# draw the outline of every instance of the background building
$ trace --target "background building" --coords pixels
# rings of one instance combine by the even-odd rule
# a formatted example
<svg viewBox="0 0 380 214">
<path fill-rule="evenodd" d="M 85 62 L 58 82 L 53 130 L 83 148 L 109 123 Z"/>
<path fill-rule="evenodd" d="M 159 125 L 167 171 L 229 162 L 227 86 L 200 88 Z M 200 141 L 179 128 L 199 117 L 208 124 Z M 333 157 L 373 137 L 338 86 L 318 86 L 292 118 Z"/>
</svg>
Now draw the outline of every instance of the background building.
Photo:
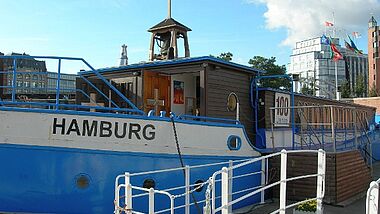
<svg viewBox="0 0 380 214">
<path fill-rule="evenodd" d="M 377 24 L 377 22 L 373 16 L 372 16 L 368 24 L 368 56 L 369 72 L 368 85 L 370 90 L 375 90 L 376 94 L 379 95 L 380 89 L 380 68 L 379 49 L 380 44 L 379 42 L 379 38 L 380 32 L 379 27 Z"/>
<path fill-rule="evenodd" d="M 365 87 L 364 92 L 361 96 L 367 96 L 367 84 L 368 72 L 367 55 L 363 54 L 358 54 L 345 48 L 340 47 L 338 38 L 333 38 L 332 40 L 344 57 L 344 59 L 340 60 L 335 63 L 331 58 L 331 47 L 322 42 L 322 37 L 315 38 L 309 39 L 303 41 L 297 42 L 292 52 L 290 63 L 288 66 L 288 73 L 299 75 L 299 81 L 296 81 L 294 85 L 294 90 L 297 92 L 301 92 L 308 89 L 313 95 L 334 99 L 336 98 L 335 67 L 337 68 L 338 86 L 340 86 L 347 81 L 352 95 L 354 95 L 357 79 L 361 74 L 365 82 Z"/>
<path fill-rule="evenodd" d="M 23 95 L 25 97 L 36 99 L 42 99 L 55 98 L 58 74 L 54 72 L 48 72 L 46 66 L 46 62 L 31 58 L 16 59 L 16 84 L 15 84 L 17 96 Z M 5 88 L 12 86 L 13 80 L 14 63 L 12 59 L 2 59 L 0 62 L 1 73 L 0 74 L 0 82 L 2 87 L 0 91 L 0 97 L 3 99 L 10 99 L 12 92 L 12 88 Z M 60 90 L 60 94 L 69 98 L 74 98 L 75 96 L 76 79 L 77 75 L 71 74 L 65 74 L 61 73 Z M 11 53 L 10 56 L 19 55 L 28 55 L 26 54 Z"/>
</svg>

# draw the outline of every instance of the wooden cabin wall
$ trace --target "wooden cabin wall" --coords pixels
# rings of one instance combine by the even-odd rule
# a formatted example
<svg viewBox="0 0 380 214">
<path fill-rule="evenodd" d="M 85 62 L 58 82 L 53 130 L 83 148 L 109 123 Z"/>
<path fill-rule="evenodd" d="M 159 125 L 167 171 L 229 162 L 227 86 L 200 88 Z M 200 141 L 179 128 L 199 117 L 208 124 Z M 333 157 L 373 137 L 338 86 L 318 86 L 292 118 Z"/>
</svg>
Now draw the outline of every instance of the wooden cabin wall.
<svg viewBox="0 0 380 214">
<path fill-rule="evenodd" d="M 368 122 L 370 122 L 375 113 L 376 109 L 372 107 L 368 106 L 358 105 L 357 104 L 340 101 L 330 100 L 322 98 L 300 95 L 295 94 L 295 106 L 305 106 L 331 105 L 351 107 L 355 107 L 359 118 L 364 121 L 366 117 Z M 270 111 L 270 107 L 274 107 L 274 99 L 276 91 L 267 90 L 263 91 L 260 91 L 259 96 L 262 102 L 259 106 L 259 128 L 271 129 Z M 330 112 L 328 109 L 324 114 L 315 108 L 313 111 L 309 110 L 309 112 L 305 111 L 306 112 L 309 113 L 310 119 L 314 122 L 330 122 Z M 341 121 L 345 120 L 352 121 L 352 116 L 348 115 L 344 119 L 342 115 L 345 114 L 340 110 L 334 110 L 334 121 Z M 298 112 L 295 112 L 296 117 Z M 297 123 L 297 117 L 296 118 Z"/>
<path fill-rule="evenodd" d="M 250 105 L 250 85 L 251 75 L 246 73 L 236 71 L 220 67 L 208 66 L 206 72 L 206 81 L 207 81 L 205 93 L 206 95 L 206 116 L 223 118 L 236 119 L 236 112 L 229 112 L 227 109 L 227 101 L 228 95 L 232 92 L 236 93 L 240 102 L 240 119 L 241 123 L 245 126 L 245 130 L 247 131 L 248 137 L 252 140 L 254 139 L 253 120 L 253 110 Z"/>
</svg>

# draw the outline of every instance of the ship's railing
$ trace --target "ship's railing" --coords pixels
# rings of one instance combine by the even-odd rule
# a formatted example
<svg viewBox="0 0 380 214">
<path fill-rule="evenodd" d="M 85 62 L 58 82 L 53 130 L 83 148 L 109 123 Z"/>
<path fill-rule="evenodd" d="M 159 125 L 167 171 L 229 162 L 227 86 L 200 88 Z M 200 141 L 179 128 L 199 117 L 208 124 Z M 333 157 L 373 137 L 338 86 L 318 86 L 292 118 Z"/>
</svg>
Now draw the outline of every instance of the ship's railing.
<svg viewBox="0 0 380 214">
<path fill-rule="evenodd" d="M 192 166 L 188 166 L 176 168 L 151 171 L 136 173 L 127 173 L 117 176 L 115 180 L 115 214 L 126 213 L 142 213 L 137 207 L 133 206 L 133 199 L 141 199 L 140 202 L 144 200 L 143 197 L 149 197 L 144 207 L 149 207 L 149 213 L 172 213 L 180 209 L 184 209 L 185 213 L 189 214 L 191 208 L 198 209 L 206 203 L 206 199 L 196 200 L 192 194 L 197 191 L 203 189 L 203 187 L 210 183 L 210 179 L 192 184 L 190 183 L 190 179 L 193 174 L 192 171 L 203 170 L 207 169 L 211 167 L 216 168 L 227 166 L 230 168 L 237 164 L 243 163 L 251 159 L 245 159 L 243 160 L 229 161 Z M 130 181 L 134 177 L 163 174 L 176 173 L 183 171 L 184 177 L 184 185 L 180 186 L 170 187 L 162 190 L 158 190 L 151 188 L 144 188 L 136 186 Z M 253 187 L 239 189 L 238 191 L 232 193 L 232 186 L 229 191 L 229 196 L 231 197 L 235 195 L 242 194 L 265 186 L 267 181 L 266 179 L 268 171 L 268 159 L 264 159 L 259 162 L 261 170 L 253 171 L 244 174 L 238 173 L 230 177 L 230 182 L 237 181 L 241 181 L 241 179 L 249 179 L 254 180 L 255 176 L 262 183 Z M 154 210 L 154 193 L 164 194 L 170 199 L 170 207 L 164 208 L 160 210 Z M 143 191 L 149 193 L 144 193 L 132 194 L 133 189 Z M 260 203 L 264 203 L 264 189 L 260 196 Z M 215 179 L 213 184 L 220 183 L 222 179 Z M 175 203 L 179 200 L 184 200 L 184 203 Z M 123 189 L 124 191 L 124 195 L 120 194 Z M 221 198 L 221 196 L 217 196 L 214 198 Z M 124 177 L 124 183 L 121 183 L 123 179 Z M 258 164 L 256 162 L 251 164 Z M 211 175 L 214 172 L 210 172 Z"/>
<path fill-rule="evenodd" d="M 378 181 L 373 181 L 371 182 L 367 191 L 366 202 L 366 214 L 378 214 L 379 212 L 379 191 L 380 185 L 379 187 L 380 181 L 380 179 L 376 180 Z"/>
<path fill-rule="evenodd" d="M 192 120 L 208 122 L 226 123 L 239 124 L 241 124 L 241 122 L 237 120 L 231 119 L 220 118 L 208 117 L 203 116 L 185 115 L 179 115 L 178 117 L 179 119 L 188 120 Z"/>
<path fill-rule="evenodd" d="M 362 123 L 361 121 L 367 120 L 367 116 L 366 112 L 358 111 L 354 107 L 330 105 L 321 105 L 319 106 L 305 106 L 283 107 L 270 107 L 270 124 L 271 134 L 270 139 L 272 143 L 272 148 L 279 147 L 279 143 L 283 141 L 283 147 L 291 147 L 294 149 L 317 149 L 321 148 L 327 151 L 335 151 L 349 149 L 355 149 L 362 144 L 369 132 L 370 124 L 368 123 Z M 296 113 L 294 121 L 291 121 L 290 116 L 280 114 L 284 112 L 290 113 L 289 112 L 294 109 Z M 290 133 L 287 138 L 282 135 L 276 135 L 276 132 L 283 132 L 285 131 L 291 132 Z"/>
<path fill-rule="evenodd" d="M 53 111 L 71 110 L 82 111 L 90 111 L 119 113 L 138 114 L 144 114 L 144 112 L 139 109 L 113 85 L 86 61 L 81 58 L 66 57 L 46 56 L 12 55 L 10 56 L 0 56 L 0 80 L 3 81 L 0 85 L 0 106 L 47 109 Z M 108 107 L 99 105 L 93 97 L 81 89 L 75 88 L 66 89 L 61 87 L 63 79 L 62 76 L 66 74 L 62 72 L 63 62 L 68 62 L 66 61 L 80 63 L 88 68 L 88 73 L 91 73 L 107 87 L 107 92 L 111 92 L 123 102 L 127 104 L 129 108 L 122 108 L 101 90 L 85 76 L 80 71 L 77 75 L 77 77 L 89 85 L 89 87 L 96 91 L 103 99 L 109 103 Z M 24 70 L 17 64 L 24 62 L 21 60 L 28 60 L 33 63 L 35 59 L 53 61 L 57 63 L 56 77 L 55 84 L 55 88 L 48 87 L 47 76 L 49 72 Z M 45 85 L 36 87 L 22 85 L 18 84 L 18 74 L 39 75 L 44 77 Z M 74 104 L 69 104 L 68 99 L 64 95 L 71 91 L 76 93 L 76 95 L 83 95 L 88 101 L 88 105 L 77 104 L 76 102 L 71 100 Z M 40 99 L 37 95 L 50 94 L 51 91 L 54 91 L 53 95 L 55 99 L 49 98 Z M 25 94 L 31 94 L 32 98 L 25 95 Z M 7 68 L 3 66 L 7 64 Z"/>
<path fill-rule="evenodd" d="M 261 202 L 264 202 L 264 195 L 265 191 L 278 185 L 280 186 L 280 201 L 279 208 L 271 213 L 276 213 L 285 214 L 286 210 L 308 201 L 317 200 L 317 209 L 316 213 L 322 214 L 322 202 L 325 192 L 326 158 L 324 150 L 303 150 L 289 151 L 283 150 L 280 152 L 248 160 L 242 162 L 235 165 L 230 164 L 217 171 L 205 182 L 200 185 L 202 186 L 207 185 L 204 200 L 198 201 L 199 204 L 203 204 L 203 213 L 220 213 L 224 214 L 231 213 L 233 206 L 258 194 L 261 194 Z M 266 176 L 261 178 L 261 185 L 257 187 L 250 187 L 239 191 L 233 192 L 233 185 L 239 183 L 238 178 L 246 175 L 235 175 L 234 171 L 241 169 L 255 163 L 261 163 L 262 171 L 260 172 L 262 176 L 267 175 L 264 171 L 267 165 L 268 159 L 276 157 L 280 155 L 281 163 L 280 180 L 269 184 L 266 180 Z M 190 195 L 193 190 L 190 189 L 189 181 L 186 181 L 186 185 L 178 188 L 185 188 L 184 194 L 180 195 L 174 195 L 170 193 L 171 189 L 159 191 L 152 189 L 140 189 L 149 192 L 149 213 L 159 213 L 168 212 L 173 213 L 176 209 L 185 207 L 185 213 L 190 213 Z M 139 188 L 131 184 L 131 176 L 144 175 L 151 173 L 163 172 L 166 173 L 170 171 L 183 170 L 184 168 L 155 171 L 150 172 L 120 175 L 116 178 L 115 187 L 115 213 L 141 213 L 133 207 L 132 199 L 137 196 L 132 194 L 132 190 Z M 318 159 L 317 172 L 314 174 L 303 175 L 289 178 L 287 176 L 287 155 L 296 153 L 318 153 Z M 312 178 L 317 177 L 316 188 L 316 197 L 286 205 L 287 200 L 286 196 L 287 182 L 303 179 Z M 166 194 L 170 199 L 170 207 L 164 210 L 154 211 L 154 193 Z M 185 204 L 175 207 L 175 199 L 184 195 L 186 197 Z M 120 185 L 120 179 L 125 177 L 125 183 Z M 124 195 L 120 195 L 120 189 L 125 188 Z M 188 175 L 189 166 L 184 169 Z M 121 207 L 121 201 L 124 197 L 124 205 Z M 253 174 L 256 172 L 251 172 L 247 174 Z"/>
</svg>

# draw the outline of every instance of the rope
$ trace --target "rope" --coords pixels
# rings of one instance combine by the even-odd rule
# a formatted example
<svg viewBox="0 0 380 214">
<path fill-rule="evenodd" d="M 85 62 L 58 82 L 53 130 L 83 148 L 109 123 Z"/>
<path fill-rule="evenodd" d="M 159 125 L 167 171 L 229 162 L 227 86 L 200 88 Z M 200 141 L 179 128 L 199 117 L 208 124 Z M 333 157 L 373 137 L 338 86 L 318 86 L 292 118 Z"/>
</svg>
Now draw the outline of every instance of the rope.
<svg viewBox="0 0 380 214">
<path fill-rule="evenodd" d="M 172 113 L 170 116 L 173 128 L 173 129 L 175 140 L 176 145 L 179 158 L 180 159 L 181 167 L 185 167 L 179 145 L 177 132 L 174 119 L 174 115 Z M 195 192 L 191 192 L 190 194 L 191 194 L 193 200 L 198 212 L 198 214 L 201 214 L 202 212 L 193 193 Z M 185 177 L 186 175 L 185 169 L 184 168 L 183 171 Z"/>
</svg>

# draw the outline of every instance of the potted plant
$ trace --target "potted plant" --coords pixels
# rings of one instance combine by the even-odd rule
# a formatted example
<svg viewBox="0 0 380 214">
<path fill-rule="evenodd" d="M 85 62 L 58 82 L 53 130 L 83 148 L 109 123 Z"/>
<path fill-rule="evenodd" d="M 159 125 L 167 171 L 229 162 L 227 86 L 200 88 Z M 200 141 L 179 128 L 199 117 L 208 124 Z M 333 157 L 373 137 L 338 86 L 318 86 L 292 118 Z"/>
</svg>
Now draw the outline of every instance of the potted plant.
<svg viewBox="0 0 380 214">
<path fill-rule="evenodd" d="M 317 201 L 315 200 L 312 200 L 308 201 L 298 205 L 294 210 L 293 208 L 293 214 L 315 214 L 317 209 Z"/>
</svg>

